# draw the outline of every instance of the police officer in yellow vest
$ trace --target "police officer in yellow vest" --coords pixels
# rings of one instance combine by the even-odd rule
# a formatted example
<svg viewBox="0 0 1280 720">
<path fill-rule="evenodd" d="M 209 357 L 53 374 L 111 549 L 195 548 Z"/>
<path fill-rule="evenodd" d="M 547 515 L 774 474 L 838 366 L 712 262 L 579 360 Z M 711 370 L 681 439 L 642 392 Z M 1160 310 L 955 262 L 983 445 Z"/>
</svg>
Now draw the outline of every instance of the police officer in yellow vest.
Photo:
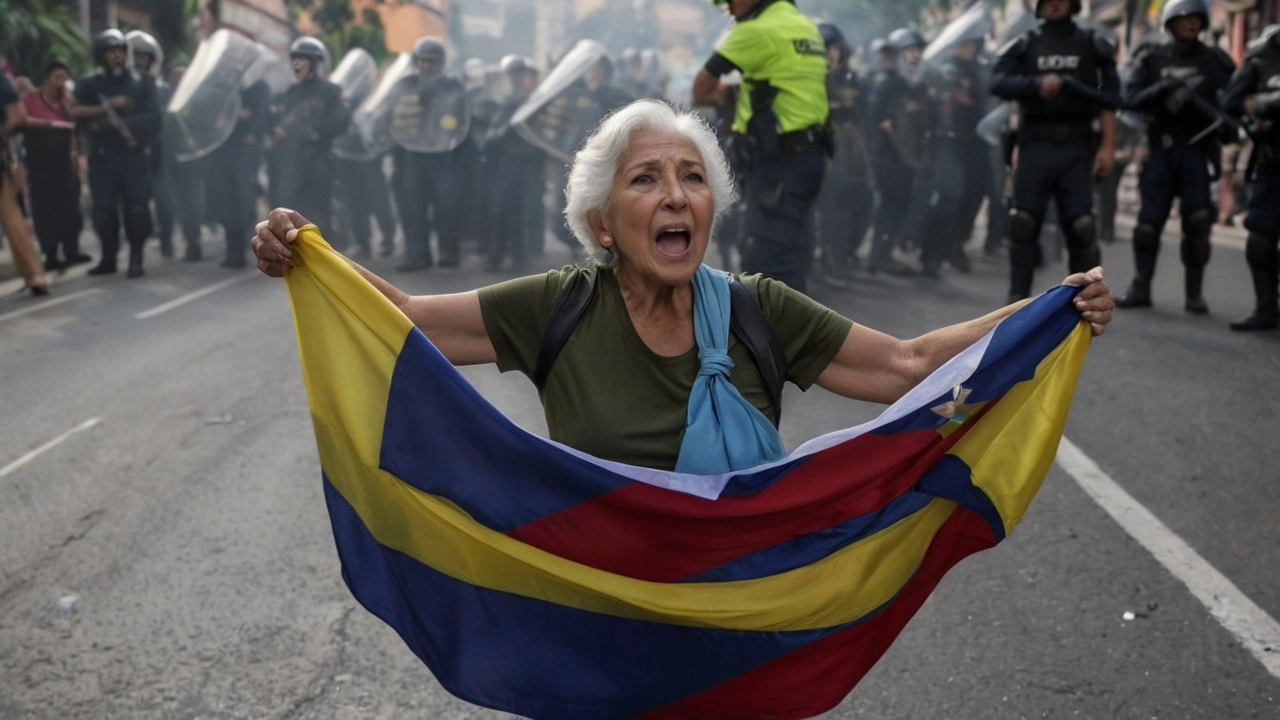
<svg viewBox="0 0 1280 720">
<path fill-rule="evenodd" d="M 696 105 L 718 105 L 726 91 L 718 79 L 736 69 L 743 75 L 742 92 L 738 94 L 732 151 L 747 205 L 740 262 L 744 271 L 762 273 L 803 292 L 812 252 L 804 225 L 821 187 L 826 156 L 830 154 L 831 142 L 827 127 L 829 108 L 825 83 L 827 69 L 825 44 L 816 26 L 799 11 L 792 0 L 711 0 L 731 12 L 736 21 L 694 81 L 693 98 Z"/>
</svg>

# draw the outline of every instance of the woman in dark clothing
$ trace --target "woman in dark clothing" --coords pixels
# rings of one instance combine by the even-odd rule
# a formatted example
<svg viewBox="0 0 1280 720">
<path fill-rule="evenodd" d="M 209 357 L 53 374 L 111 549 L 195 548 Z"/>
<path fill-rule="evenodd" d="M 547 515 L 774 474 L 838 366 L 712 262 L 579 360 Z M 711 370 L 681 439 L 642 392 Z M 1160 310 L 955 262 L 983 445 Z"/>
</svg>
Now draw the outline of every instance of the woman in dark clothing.
<svg viewBox="0 0 1280 720">
<path fill-rule="evenodd" d="M 74 127 L 68 114 L 69 98 L 67 91 L 69 76 L 68 68 L 60 62 L 53 62 L 46 68 L 40 92 L 28 94 L 23 100 L 28 116 L 25 132 L 26 161 L 30 210 L 38 240 L 45 257 L 44 266 L 51 271 L 90 261 L 90 256 L 80 253 L 78 239 L 84 223 L 79 204 L 80 184 L 75 162 Z"/>
</svg>

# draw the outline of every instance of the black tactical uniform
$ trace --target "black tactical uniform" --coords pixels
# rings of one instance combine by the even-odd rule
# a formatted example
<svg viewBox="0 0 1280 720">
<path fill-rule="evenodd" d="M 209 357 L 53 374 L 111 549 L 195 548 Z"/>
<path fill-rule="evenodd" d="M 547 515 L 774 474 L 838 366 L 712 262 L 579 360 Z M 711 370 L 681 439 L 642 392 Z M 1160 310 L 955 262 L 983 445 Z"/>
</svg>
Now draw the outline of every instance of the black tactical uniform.
<svg viewBox="0 0 1280 720">
<path fill-rule="evenodd" d="M 74 93 L 76 104 L 83 106 L 100 106 L 115 98 L 127 98 L 127 105 L 112 110 L 122 126 L 114 125 L 110 115 L 105 114 L 79 120 L 78 124 L 88 157 L 88 176 L 93 204 L 93 224 L 102 244 L 103 256 L 90 274 L 114 273 L 116 269 L 122 208 L 125 234 L 130 246 L 128 277 L 140 277 L 143 273 L 143 248 L 152 228 L 150 208 L 151 190 L 146 147 L 160 127 L 160 111 L 156 104 L 154 83 L 144 80 L 136 72 L 122 67 L 117 72 L 107 67 L 103 55 L 107 49 L 128 47 L 124 37 L 118 30 L 108 30 L 98 35 L 94 42 L 95 59 L 101 64 L 98 71 L 77 81 Z"/>
<path fill-rule="evenodd" d="M 265 81 L 260 79 L 241 91 L 241 116 L 226 141 L 202 160 L 206 182 L 218 193 L 219 201 L 214 208 L 215 215 L 224 232 L 226 254 L 221 266 L 231 268 L 240 268 L 246 265 L 246 244 L 252 233 L 256 211 L 256 203 L 259 192 L 258 171 L 262 163 L 264 140 L 271 128 L 269 87 Z M 199 254 L 197 238 L 187 244 L 188 252 Z M 303 216 L 318 224 L 322 218 L 316 218 L 299 209 Z"/>
<path fill-rule="evenodd" d="M 147 148 L 151 187 L 155 206 L 156 234 L 160 242 L 161 256 L 167 258 L 173 256 L 172 237 L 176 212 L 172 185 L 165 174 L 165 165 L 163 161 L 162 132 L 152 134 Z M 155 38 L 142 30 L 133 30 L 125 35 L 132 61 L 130 65 L 137 71 L 144 82 L 151 82 L 154 86 L 157 107 L 163 114 L 173 89 L 162 79 L 160 72 L 163 65 L 163 52 Z"/>
<path fill-rule="evenodd" d="M 874 219 L 874 236 L 868 268 L 872 273 L 883 271 L 901 275 L 910 274 L 909 268 L 892 258 L 893 249 L 899 243 L 908 212 L 917 193 L 917 174 L 933 162 L 935 117 L 931 89 L 924 80 L 924 65 L 910 68 L 905 56 L 908 49 L 922 50 L 927 45 L 919 33 L 903 28 L 890 33 L 886 47 L 897 54 L 895 68 L 882 70 L 874 78 L 870 101 L 870 126 L 873 137 L 873 161 L 878 204 Z"/>
<path fill-rule="evenodd" d="M 873 208 L 870 160 L 867 151 L 866 122 L 866 99 L 861 80 L 849 65 L 850 49 L 839 29 L 829 23 L 820 23 L 818 28 L 828 49 L 831 67 L 827 75 L 827 92 L 835 151 L 816 203 L 815 231 L 821 250 L 823 276 L 827 283 L 838 288 L 846 287 L 857 264 L 856 253 L 869 227 Z M 831 61 L 832 51 L 836 59 Z"/>
<path fill-rule="evenodd" d="M 991 168 L 989 148 L 977 134 L 977 124 L 985 116 L 987 107 L 989 67 L 975 53 L 971 60 L 954 55 L 942 63 L 941 76 L 934 92 L 939 114 L 937 152 L 933 187 L 936 204 L 929 210 L 930 221 L 921 240 L 922 250 L 921 262 L 926 275 L 935 275 L 943 262 L 949 263 L 957 270 L 968 272 L 971 266 L 962 248 L 972 236 L 977 214 L 990 189 Z"/>
<path fill-rule="evenodd" d="M 1231 324 L 1233 330 L 1275 330 L 1278 326 L 1277 288 L 1280 275 L 1280 252 L 1276 246 L 1280 237 L 1280 25 L 1272 25 L 1265 30 L 1233 77 L 1223 99 L 1223 105 L 1230 114 L 1247 119 L 1254 142 L 1250 163 L 1248 208 L 1244 224 L 1249 233 L 1246 245 L 1246 257 L 1252 277 L 1256 301 L 1255 311 Z"/>
<path fill-rule="evenodd" d="M 351 234 L 354 247 L 350 254 L 354 259 L 361 260 L 371 257 L 373 224 L 376 220 L 382 236 L 379 254 L 387 257 L 394 252 L 396 221 L 386 176 L 383 169 L 386 152 L 370 152 L 354 122 L 334 144 L 335 165 L 338 170 L 338 192 L 345 215 L 345 224 Z M 368 90 L 351 95 L 348 107 L 353 111 L 359 109 L 369 94 Z"/>
<path fill-rule="evenodd" d="M 328 61 L 327 49 L 313 37 L 301 37 L 290 46 L 290 59 L 304 57 L 311 61 L 310 72 L 288 88 L 281 98 L 276 109 L 276 123 L 267 157 L 272 205 L 293 208 L 321 228 L 329 227 L 333 194 L 334 166 L 331 151 L 333 142 L 347 127 L 350 114 L 342 101 L 340 86 L 321 78 L 321 70 Z"/>
<path fill-rule="evenodd" d="M 1126 294 L 1116 300 L 1117 307 L 1150 307 L 1150 287 L 1161 242 L 1161 235 L 1175 196 L 1179 199 L 1182 228 L 1181 256 L 1185 269 L 1185 310 L 1199 315 L 1209 312 L 1202 295 L 1204 269 L 1210 257 L 1210 234 L 1217 212 L 1209 186 L 1218 173 L 1209 171 L 1220 163 L 1220 144 L 1213 130 L 1218 121 L 1217 94 L 1226 87 L 1235 64 L 1223 50 L 1193 39 L 1189 42 L 1173 42 L 1159 46 L 1144 54 L 1128 81 L 1125 100 L 1128 107 L 1149 115 L 1148 136 L 1149 155 L 1140 177 L 1141 206 L 1133 236 L 1136 276 Z M 1174 19 L 1190 15 L 1200 16 L 1202 29 L 1208 25 L 1209 6 L 1206 0 L 1172 0 L 1163 9 L 1162 20 L 1166 30 Z"/>
<path fill-rule="evenodd" d="M 1103 122 L 1104 135 L 1114 129 L 1113 109 L 1118 105 L 1119 82 L 1115 64 L 1115 47 L 1107 38 L 1078 26 L 1070 16 L 1045 23 L 1009 44 L 1001 52 L 993 72 L 992 92 L 1003 99 L 1018 101 L 1022 115 L 1018 133 L 1018 158 L 1009 228 L 1011 277 L 1009 300 L 1015 301 L 1031 295 L 1040 229 L 1050 199 L 1056 200 L 1060 223 L 1067 239 L 1070 272 L 1084 272 L 1098 265 L 1101 259 L 1092 209 L 1092 171 L 1097 144 L 1093 125 L 1101 113 L 1109 113 Z M 1042 78 L 1054 73 L 1063 79 L 1063 84 L 1058 94 L 1046 99 L 1040 93 Z M 1072 13 L 1080 11 L 1075 2 Z"/>
<path fill-rule="evenodd" d="M 485 149 L 487 159 L 493 169 L 486 207 L 486 233 L 488 240 L 487 270 L 498 271 L 505 257 L 510 255 L 514 269 L 520 269 L 526 262 L 527 241 L 525 237 L 525 226 L 532 220 L 527 213 L 529 194 L 536 194 L 540 200 L 544 184 L 542 152 L 522 139 L 508 123 L 529 96 L 533 88 L 524 80 L 533 70 L 529 62 L 518 56 L 503 59 L 502 69 L 510 80 L 513 91 L 501 104 L 492 124 L 493 130 Z"/>
<path fill-rule="evenodd" d="M 403 272 L 430 268 L 434 263 L 430 242 L 433 225 L 438 239 L 439 263 L 440 267 L 456 267 L 460 265 L 457 154 L 457 149 L 441 152 L 417 152 L 401 146 L 393 150 L 394 175 L 392 181 L 405 238 L 406 259 L 397 269 Z M 443 43 L 433 37 L 423 37 L 414 44 L 413 55 L 416 63 L 431 63 L 429 74 L 419 74 L 403 78 L 393 92 L 398 97 L 418 94 L 417 107 L 423 113 L 445 98 L 465 96 L 465 88 L 459 79 L 444 74 L 445 50 Z"/>
</svg>

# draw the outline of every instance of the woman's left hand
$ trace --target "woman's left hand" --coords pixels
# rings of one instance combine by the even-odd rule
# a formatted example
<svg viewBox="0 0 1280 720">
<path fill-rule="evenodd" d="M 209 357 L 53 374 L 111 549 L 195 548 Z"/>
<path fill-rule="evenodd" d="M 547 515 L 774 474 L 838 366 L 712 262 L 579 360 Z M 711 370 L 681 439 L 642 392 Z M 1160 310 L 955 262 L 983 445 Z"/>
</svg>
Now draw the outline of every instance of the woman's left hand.
<svg viewBox="0 0 1280 720">
<path fill-rule="evenodd" d="M 1085 273 L 1073 274 L 1064 279 L 1063 284 L 1077 286 L 1082 288 L 1075 298 L 1075 306 L 1080 312 L 1083 319 L 1089 323 L 1094 336 L 1100 336 L 1105 332 L 1107 324 L 1111 321 L 1115 304 L 1111 291 L 1105 282 L 1103 268 L 1099 266 Z"/>
</svg>

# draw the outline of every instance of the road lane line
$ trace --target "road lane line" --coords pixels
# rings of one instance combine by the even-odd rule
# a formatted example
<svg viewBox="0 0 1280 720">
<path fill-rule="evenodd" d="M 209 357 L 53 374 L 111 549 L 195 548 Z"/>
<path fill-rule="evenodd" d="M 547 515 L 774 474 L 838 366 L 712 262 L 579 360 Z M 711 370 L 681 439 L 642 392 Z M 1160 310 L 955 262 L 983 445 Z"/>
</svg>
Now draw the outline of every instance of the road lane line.
<svg viewBox="0 0 1280 720">
<path fill-rule="evenodd" d="M 251 273 L 244 273 L 187 294 L 153 308 L 136 314 L 135 319 L 148 319 L 218 291 L 253 276 Z"/>
<path fill-rule="evenodd" d="M 1219 623 L 1232 634 L 1274 676 L 1280 679 L 1280 624 L 1254 603 L 1225 576 L 1212 566 L 1192 548 L 1124 490 L 1091 459 L 1064 436 L 1057 453 L 1057 462 L 1128 534 L 1136 540 L 1189 589 Z"/>
<path fill-rule="evenodd" d="M 0 469 L 0 480 L 45 452 L 61 443 L 77 432 L 88 430 L 101 422 L 101 417 L 89 419 L 20 457 L 4 467 Z"/>
<path fill-rule="evenodd" d="M 21 309 L 9 312 L 0 316 L 0 322 L 2 322 L 69 302 L 77 299 L 81 297 L 102 292 L 100 289 L 93 288 L 62 296 L 58 296 Z"/>
</svg>

